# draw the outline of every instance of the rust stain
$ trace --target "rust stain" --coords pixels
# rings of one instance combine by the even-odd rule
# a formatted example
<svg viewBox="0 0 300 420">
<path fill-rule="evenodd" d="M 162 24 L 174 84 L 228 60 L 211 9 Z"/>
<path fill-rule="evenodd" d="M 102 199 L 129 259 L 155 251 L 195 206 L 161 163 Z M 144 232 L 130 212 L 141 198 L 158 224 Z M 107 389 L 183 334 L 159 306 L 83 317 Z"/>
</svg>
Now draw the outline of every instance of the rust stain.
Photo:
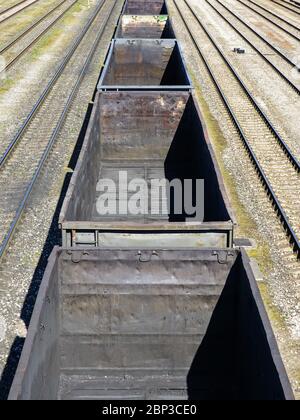
<svg viewBox="0 0 300 420">
<path fill-rule="evenodd" d="M 257 27 L 264 32 L 264 33 L 268 38 L 268 39 L 272 41 L 272 40 L 276 42 L 276 44 L 285 49 L 293 51 L 296 47 L 286 39 L 284 39 L 280 33 L 270 29 L 269 25 L 264 23 L 260 21 L 253 21 L 253 24 Z M 280 31 L 280 29 L 277 30 Z"/>
</svg>

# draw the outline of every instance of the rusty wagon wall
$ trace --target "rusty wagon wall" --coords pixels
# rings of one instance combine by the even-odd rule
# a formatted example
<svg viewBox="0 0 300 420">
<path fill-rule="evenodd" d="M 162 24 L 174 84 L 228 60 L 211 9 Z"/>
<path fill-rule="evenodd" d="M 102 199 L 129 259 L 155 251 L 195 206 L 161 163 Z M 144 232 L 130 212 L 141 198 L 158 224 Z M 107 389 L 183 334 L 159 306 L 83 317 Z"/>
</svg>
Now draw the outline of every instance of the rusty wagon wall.
<svg viewBox="0 0 300 420">
<path fill-rule="evenodd" d="M 98 90 L 191 90 L 191 83 L 178 43 L 175 39 L 125 39 L 119 38 L 113 40 L 106 61 L 98 86 Z"/>
<path fill-rule="evenodd" d="M 60 350 L 59 346 L 60 336 L 60 303 L 59 299 L 60 287 L 58 261 L 55 250 L 50 258 L 38 294 L 29 328 L 27 334 L 23 352 L 18 367 L 18 372 L 15 376 L 14 383 L 10 393 L 10 399 L 37 400 L 53 400 L 57 398 L 59 386 L 60 366 Z"/>
<path fill-rule="evenodd" d="M 162 15 L 158 16 L 154 15 L 122 15 L 120 20 L 116 34 L 116 38 L 134 39 L 148 39 L 146 38 L 155 39 L 171 39 L 175 38 L 174 32 L 169 17 L 166 15 Z"/>
<path fill-rule="evenodd" d="M 63 245 L 68 246 L 88 245 L 107 246 L 120 245 L 119 240 L 126 246 L 133 246 L 144 234 L 144 246 L 161 243 L 163 247 L 172 240 L 176 240 L 176 244 L 197 247 L 224 247 L 232 245 L 233 222 L 227 198 L 214 156 L 197 107 L 192 95 L 187 92 L 99 92 L 96 97 L 94 108 L 81 153 L 64 202 L 59 221 L 63 231 Z M 113 217 L 100 217 L 96 212 L 97 194 L 97 181 L 108 174 L 111 178 L 115 177 L 119 170 L 125 170 L 138 176 L 140 168 L 150 176 L 163 175 L 168 179 L 179 178 L 195 178 L 204 179 L 204 221 L 200 223 L 191 221 L 187 223 L 176 219 L 151 216 L 131 217 L 130 215 Z"/>
<path fill-rule="evenodd" d="M 48 269 L 43 280 L 15 379 L 10 394 L 10 399 L 144 399 L 241 399 L 292 399 L 293 395 L 280 356 L 248 259 L 243 251 L 215 250 L 121 250 L 72 250 L 56 249 L 51 256 Z M 40 325 L 46 312 L 48 316 L 41 333 Z"/>
<path fill-rule="evenodd" d="M 146 14 L 150 15 L 154 15 L 167 14 L 167 8 L 166 4 L 164 0 L 127 0 L 126 4 L 124 8 L 124 14 L 141 15 L 141 14 L 146 15 Z"/>
</svg>

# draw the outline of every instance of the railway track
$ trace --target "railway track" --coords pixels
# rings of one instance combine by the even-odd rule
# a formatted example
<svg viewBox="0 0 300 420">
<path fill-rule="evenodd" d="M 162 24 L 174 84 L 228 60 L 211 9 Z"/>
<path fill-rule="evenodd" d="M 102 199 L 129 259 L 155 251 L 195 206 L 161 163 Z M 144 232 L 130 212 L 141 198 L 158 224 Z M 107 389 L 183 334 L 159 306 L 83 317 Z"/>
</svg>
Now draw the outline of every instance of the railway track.
<svg viewBox="0 0 300 420">
<path fill-rule="evenodd" d="M 275 0 L 270 0 L 277 5 L 281 6 L 281 7 L 294 13 L 298 15 L 300 15 L 299 9 L 296 5 L 294 6 L 292 4 L 291 3 L 280 0 L 281 1 Z M 294 7 L 295 7 L 296 8 L 292 8 Z"/>
<path fill-rule="evenodd" d="M 2 54 L 10 48 L 26 35 L 33 29 L 41 22 L 49 16 L 63 4 L 67 0 L 62 0 L 53 8 L 40 18 L 39 18 L 32 24 L 26 29 L 14 38 L 14 39 L 3 46 L 0 47 L 0 54 Z"/>
<path fill-rule="evenodd" d="M 8 7 L 0 8 L 0 17 L 3 13 L 4 14 L 8 12 L 17 6 L 20 5 L 26 1 L 24 0 L 18 2 L 14 2 Z"/>
<path fill-rule="evenodd" d="M 276 27 L 284 32 L 284 33 L 292 38 L 297 41 L 300 41 L 300 28 L 294 25 L 289 22 L 284 22 L 284 18 L 279 18 L 276 16 L 271 12 L 266 9 L 262 11 L 257 10 L 255 7 L 259 8 L 258 4 L 253 7 L 241 0 L 235 0 L 239 3 L 264 19 Z M 277 23 L 274 19 L 278 19 L 281 23 Z M 272 16 L 272 18 L 271 18 L 267 16 L 268 14 Z M 251 0 L 247 0 L 251 3 L 254 4 Z"/>
<path fill-rule="evenodd" d="M 300 2 L 298 2 L 295 0 L 291 0 L 291 1 L 295 7 L 300 8 Z M 285 1 L 287 0 L 281 0 L 285 2 L 285 3 L 289 3 L 290 5 L 290 2 Z"/>
<path fill-rule="evenodd" d="M 9 19 L 24 10 L 38 2 L 40 0 L 36 0 L 30 3 L 28 3 L 28 0 L 24 0 L 20 2 L 5 9 L 1 11 L 0 12 L 0 24 L 7 21 Z M 24 7 L 20 7 L 22 6 L 23 3 L 24 5 Z M 16 9 L 14 13 L 13 9 Z"/>
<path fill-rule="evenodd" d="M 20 220 L 29 198 L 38 180 L 39 176 L 64 125 L 65 120 L 72 106 L 73 101 L 85 76 L 110 17 L 118 1 L 101 0 L 89 20 L 71 47 L 66 57 L 32 109 L 26 120 L 2 157 L 0 163 L 0 193 L 1 207 L 0 222 L 1 226 L 0 239 L 0 259 L 3 257 L 15 230 Z M 109 7 L 104 19 L 102 13 L 104 7 Z"/>
<path fill-rule="evenodd" d="M 79 0 L 63 0 L 61 2 L 28 28 L 17 37 L 4 46 L 0 48 L 0 54 L 4 59 L 6 64 L 0 73 L 1 74 L 11 69 L 33 46 L 51 29 L 62 19 Z"/>
<path fill-rule="evenodd" d="M 220 5 L 240 22 L 248 29 L 252 32 L 260 39 L 272 50 L 290 65 L 290 69 L 295 69 L 293 68 L 297 67 L 297 63 L 293 62 L 290 58 L 275 46 L 265 37 L 259 33 L 243 19 L 238 15 L 230 9 L 224 3 L 219 0 L 216 0 Z"/>
<path fill-rule="evenodd" d="M 273 126 L 260 107 L 215 41 L 212 35 L 203 24 L 191 6 L 184 0 L 179 4 L 178 0 L 173 0 L 176 9 L 185 26 L 187 31 L 215 86 L 221 98 L 227 112 L 235 126 L 261 181 L 286 232 L 294 251 L 300 256 L 300 205 L 299 201 L 300 189 L 300 164 L 286 143 L 276 131 Z M 195 24 L 197 27 L 197 31 L 192 30 Z"/>
<path fill-rule="evenodd" d="M 257 52 L 262 59 L 271 66 L 271 68 L 300 96 L 300 89 L 290 78 L 291 71 L 295 68 L 296 64 L 269 43 L 264 37 L 257 33 L 257 31 L 251 27 L 241 19 L 225 5 L 219 0 L 205 0 L 210 6 L 243 40 L 247 42 L 253 50 Z M 274 50 L 279 56 L 274 57 L 273 52 Z M 215 2 L 218 6 L 217 7 L 213 6 Z M 234 22 L 231 21 L 233 16 Z M 266 47 L 270 49 L 266 51 Z M 255 41 L 250 40 L 255 38 Z"/>
<path fill-rule="evenodd" d="M 284 17 L 265 7 L 253 0 L 245 0 L 247 1 L 254 5 L 256 7 L 270 15 L 283 22 L 286 24 L 290 25 L 291 27 L 295 29 L 300 30 L 299 26 L 297 26 L 292 23 L 285 17 Z M 275 3 L 274 4 L 273 6 L 277 7 Z M 295 18 L 294 16 L 293 18 Z"/>
</svg>

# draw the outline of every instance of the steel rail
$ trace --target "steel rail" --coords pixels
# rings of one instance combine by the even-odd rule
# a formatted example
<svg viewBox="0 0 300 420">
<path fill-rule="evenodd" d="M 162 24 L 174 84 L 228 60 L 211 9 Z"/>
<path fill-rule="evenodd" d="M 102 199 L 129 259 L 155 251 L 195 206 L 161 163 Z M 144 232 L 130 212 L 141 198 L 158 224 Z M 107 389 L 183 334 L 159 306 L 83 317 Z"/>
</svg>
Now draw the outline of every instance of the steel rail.
<svg viewBox="0 0 300 420">
<path fill-rule="evenodd" d="M 300 8 L 300 2 L 298 2 L 295 0 L 291 0 L 292 4 L 293 2 L 295 6 L 296 7 Z M 284 1 L 285 3 L 289 3 L 290 2 Z"/>
<path fill-rule="evenodd" d="M 0 18 L 2 14 L 5 14 L 14 8 L 20 5 L 26 1 L 28 0 L 23 0 L 19 2 L 13 5 L 12 5 L 5 9 L 1 10 L 0 11 Z"/>
<path fill-rule="evenodd" d="M 39 1 L 40 0 L 35 0 L 35 1 L 27 5 L 21 9 L 1 20 L 0 23 L 1 24 L 17 14 L 23 11 L 29 7 L 33 5 Z M 21 4 L 26 2 L 28 0 L 24 0 L 18 3 L 13 6 L 11 6 L 4 11 L 0 12 L 0 19 L 2 14 L 8 13 L 8 12 L 16 7 L 20 6 Z"/>
<path fill-rule="evenodd" d="M 293 67 L 297 67 L 297 64 L 293 62 L 290 58 L 283 53 L 277 48 L 272 44 L 264 37 L 260 34 L 246 22 L 219 0 L 214 0 L 216 1 L 220 4 L 238 20 L 244 25 L 258 37 L 264 42 L 275 52 L 289 64 Z"/>
<path fill-rule="evenodd" d="M 266 16 L 255 9 L 249 5 L 240 0 L 235 0 L 252 11 L 263 18 L 268 21 L 273 25 L 277 27 L 284 32 L 290 36 L 298 41 L 300 41 L 300 37 L 297 36 L 292 33 Z M 299 32 L 300 30 L 299 28 L 296 28 Z M 289 22 L 288 24 L 290 25 Z"/>
<path fill-rule="evenodd" d="M 221 56 L 223 60 L 234 76 L 246 94 L 253 106 L 265 123 L 278 142 L 284 152 L 292 164 L 299 173 L 300 171 L 300 164 L 299 160 L 295 157 L 289 147 L 284 140 L 277 131 L 267 116 L 257 102 L 242 80 L 236 72 L 221 50 L 216 43 L 211 35 L 208 31 L 195 13 L 191 6 L 188 4 L 186 0 L 182 0 L 186 5 L 205 33 L 214 47 Z"/>
<path fill-rule="evenodd" d="M 300 3 L 294 0 L 286 1 L 288 0 L 282 0 L 280 1 L 294 7 L 300 8 Z"/>
<path fill-rule="evenodd" d="M 251 46 L 265 62 L 269 64 L 273 69 L 298 95 L 300 95 L 300 91 L 298 87 L 283 73 L 282 73 L 280 69 L 269 60 L 266 55 L 259 50 L 253 43 L 252 41 L 251 41 L 226 18 L 215 6 L 211 4 L 209 0 L 205 0 L 219 16 L 224 20 L 225 20 L 230 27 Z M 223 4 L 217 0 L 216 0 L 219 4 Z M 254 30 L 254 34 L 256 35 L 256 33 Z"/>
<path fill-rule="evenodd" d="M 56 23 L 64 17 L 64 15 L 80 0 L 74 0 L 72 4 L 66 9 L 49 25 L 39 34 L 25 47 L 24 47 L 22 51 L 15 56 L 10 62 L 6 64 L 4 68 L 1 70 L 0 75 L 5 72 L 9 70 L 24 54 L 42 38 Z"/>
<path fill-rule="evenodd" d="M 30 26 L 24 31 L 14 39 L 7 44 L 3 47 L 0 47 L 0 54 L 2 54 L 5 52 L 15 44 L 22 38 L 26 35 L 33 29 L 41 22 L 47 18 L 49 16 L 63 4 L 68 0 L 62 0 L 59 4 L 52 9 Z"/>
<path fill-rule="evenodd" d="M 4 152 L 0 159 L 0 171 L 13 150 L 25 132 L 32 119 L 40 107 L 46 99 L 52 88 L 64 70 L 84 36 L 91 24 L 95 19 L 98 13 L 95 13 L 87 23 L 80 34 L 76 39 L 69 51 L 67 55 L 62 62 L 40 96 L 27 116 L 25 120 L 13 138 Z M 101 0 L 103 1 L 99 4 L 100 8 L 104 5 L 105 0 Z"/>
<path fill-rule="evenodd" d="M 275 0 L 270 0 L 274 3 L 280 6 L 285 9 L 290 11 L 298 15 L 300 15 L 300 12 L 285 5 Z M 291 5 L 289 6 L 297 7 L 296 5 L 294 6 L 293 5 L 289 3 Z M 286 3 L 285 1 L 284 3 Z"/>
<path fill-rule="evenodd" d="M 224 93 L 216 78 L 197 41 L 177 4 L 176 0 L 173 0 L 175 6 L 178 13 L 185 25 L 190 37 L 206 68 L 209 74 L 211 79 L 215 86 L 230 117 L 233 122 L 242 141 L 256 170 L 260 179 L 263 184 L 280 220 L 289 238 L 290 243 L 293 245 L 293 249 L 299 258 L 300 256 L 300 242 L 295 231 L 289 222 L 288 218 L 271 185 L 259 161 L 256 156 L 248 139 Z M 203 29 L 206 34 L 221 56 L 227 67 L 231 70 L 243 89 L 246 87 L 232 67 L 211 36 L 196 16 L 193 11 L 192 12 L 199 24 Z M 294 160 L 297 165 L 297 171 L 300 168 L 299 163 L 294 156 Z M 184 1 L 189 9 L 191 9 L 185 0 Z M 247 96 L 252 98 L 250 92 Z M 245 91 L 247 94 L 248 90 Z"/>
<path fill-rule="evenodd" d="M 248 1 L 255 6 L 276 18 L 289 25 L 293 28 L 299 31 L 300 31 L 300 28 L 296 26 L 287 20 L 273 12 L 266 8 L 256 3 L 255 1 L 251 0 L 246 0 Z"/>
<path fill-rule="evenodd" d="M 16 211 L 16 213 L 8 231 L 3 240 L 0 247 L 0 261 L 4 254 L 12 238 L 14 232 L 19 222 L 24 210 L 32 191 L 57 138 L 64 123 L 73 101 L 78 91 L 78 89 L 86 73 L 95 53 L 104 31 L 118 0 L 114 0 L 114 2 L 105 22 L 104 22 L 97 35 L 74 86 L 69 96 L 66 104 L 53 131 L 46 148 L 43 153 L 33 176 Z M 84 28 L 71 49 L 71 50 L 67 57 L 72 57 L 80 42 L 84 37 L 88 31 L 91 25 L 98 15 L 106 1 L 107 0 L 102 0 L 87 24 Z M 59 75 L 57 75 L 56 80 L 62 72 L 65 66 L 60 66 L 59 70 Z"/>
</svg>

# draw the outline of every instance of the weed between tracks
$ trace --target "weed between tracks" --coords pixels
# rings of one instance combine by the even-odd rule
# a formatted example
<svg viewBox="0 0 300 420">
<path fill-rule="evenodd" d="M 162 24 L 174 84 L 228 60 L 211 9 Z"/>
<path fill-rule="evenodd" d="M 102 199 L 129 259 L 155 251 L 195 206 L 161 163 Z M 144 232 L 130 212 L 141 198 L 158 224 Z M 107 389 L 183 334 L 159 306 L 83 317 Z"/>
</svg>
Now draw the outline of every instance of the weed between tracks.
<svg viewBox="0 0 300 420">
<path fill-rule="evenodd" d="M 32 6 L 27 9 L 1 24 L 0 39 L 0 45 L 4 44 L 17 36 L 31 25 L 57 5 L 59 4 L 61 0 L 57 0 L 54 2 L 53 0 L 49 0 L 43 3 L 38 2 Z"/>
<path fill-rule="evenodd" d="M 228 145 L 227 141 L 223 135 L 218 123 L 212 115 L 206 102 L 202 94 L 201 86 L 194 75 L 193 70 L 189 68 L 189 72 L 191 76 L 199 105 L 203 114 L 209 135 L 220 169 L 230 199 L 230 203 L 232 207 L 237 220 L 238 225 L 235 229 L 235 234 L 237 237 L 254 238 L 257 242 L 257 248 L 249 251 L 248 254 L 252 257 L 257 259 L 263 273 L 266 274 L 271 268 L 272 264 L 268 244 L 257 234 L 256 225 L 240 200 L 236 190 L 235 181 L 233 177 L 228 171 L 225 166 L 222 157 L 223 154 Z"/>
<path fill-rule="evenodd" d="M 29 57 L 30 59 L 35 60 L 42 54 L 44 53 L 57 42 L 59 42 L 61 37 L 66 36 L 66 27 L 71 26 L 75 24 L 77 20 L 77 15 L 87 8 L 88 4 L 88 0 L 81 0 L 72 7 L 62 19 L 58 22 L 56 26 L 49 31 L 49 33 L 44 36 L 33 49 Z M 67 42 L 72 36 L 72 30 L 70 36 L 63 42 Z"/>
<path fill-rule="evenodd" d="M 227 142 L 217 122 L 211 114 L 208 106 L 202 94 L 201 87 L 193 73 L 192 69 L 188 69 L 192 79 L 198 103 L 205 120 L 207 128 L 226 188 L 229 196 L 230 202 L 235 214 L 238 225 L 236 229 L 236 235 L 240 237 L 250 237 L 256 240 L 257 248 L 248 251 L 249 256 L 256 259 L 263 274 L 265 279 L 269 277 L 272 267 L 272 262 L 268 245 L 260 236 L 257 232 L 256 225 L 247 211 L 239 199 L 233 176 L 229 173 L 225 166 L 222 158 L 222 154 L 228 146 Z M 257 283 L 269 318 L 280 347 L 281 354 L 285 356 L 285 361 L 288 362 L 288 375 L 292 378 L 294 383 L 300 383 L 300 373 L 297 364 L 294 359 L 297 352 L 298 343 L 290 339 L 285 319 L 282 313 L 278 307 L 274 305 L 271 291 L 267 281 Z M 294 387 L 295 397 L 300 399 L 300 395 Z"/>
<path fill-rule="evenodd" d="M 15 80 L 11 78 L 7 78 L 1 83 L 0 88 L 0 94 L 4 94 L 5 93 L 14 85 L 15 81 Z"/>
<path fill-rule="evenodd" d="M 81 14 L 86 11 L 89 5 L 88 0 L 80 0 L 66 14 L 46 35 L 42 37 L 29 53 L 26 57 L 26 60 L 33 62 L 41 58 L 43 54 L 48 53 L 55 50 L 60 43 L 67 46 L 73 39 L 76 34 L 73 28 L 78 28 L 78 19 L 81 19 Z M 19 84 L 21 77 L 18 76 L 13 78 L 7 77 L 3 80 L 1 80 L 0 89 L 0 95 L 7 93 L 10 89 Z"/>
<path fill-rule="evenodd" d="M 256 259 L 262 272 L 264 277 L 268 277 L 272 268 L 272 261 L 268 244 L 258 235 L 256 225 L 240 200 L 237 192 L 234 178 L 228 171 L 225 166 L 222 157 L 223 154 L 228 145 L 227 141 L 222 133 L 218 123 L 212 115 L 206 102 L 203 96 L 201 87 L 191 68 L 188 68 L 194 87 L 199 106 L 204 117 L 207 128 L 224 182 L 229 196 L 230 203 L 233 209 L 238 225 L 235 230 L 236 237 L 255 238 L 257 245 L 256 249 L 248 250 L 249 257 Z M 279 309 L 272 304 L 272 298 L 268 286 L 266 282 L 260 282 L 258 285 L 270 319 L 273 325 L 280 329 L 285 328 L 285 321 Z"/>
</svg>

